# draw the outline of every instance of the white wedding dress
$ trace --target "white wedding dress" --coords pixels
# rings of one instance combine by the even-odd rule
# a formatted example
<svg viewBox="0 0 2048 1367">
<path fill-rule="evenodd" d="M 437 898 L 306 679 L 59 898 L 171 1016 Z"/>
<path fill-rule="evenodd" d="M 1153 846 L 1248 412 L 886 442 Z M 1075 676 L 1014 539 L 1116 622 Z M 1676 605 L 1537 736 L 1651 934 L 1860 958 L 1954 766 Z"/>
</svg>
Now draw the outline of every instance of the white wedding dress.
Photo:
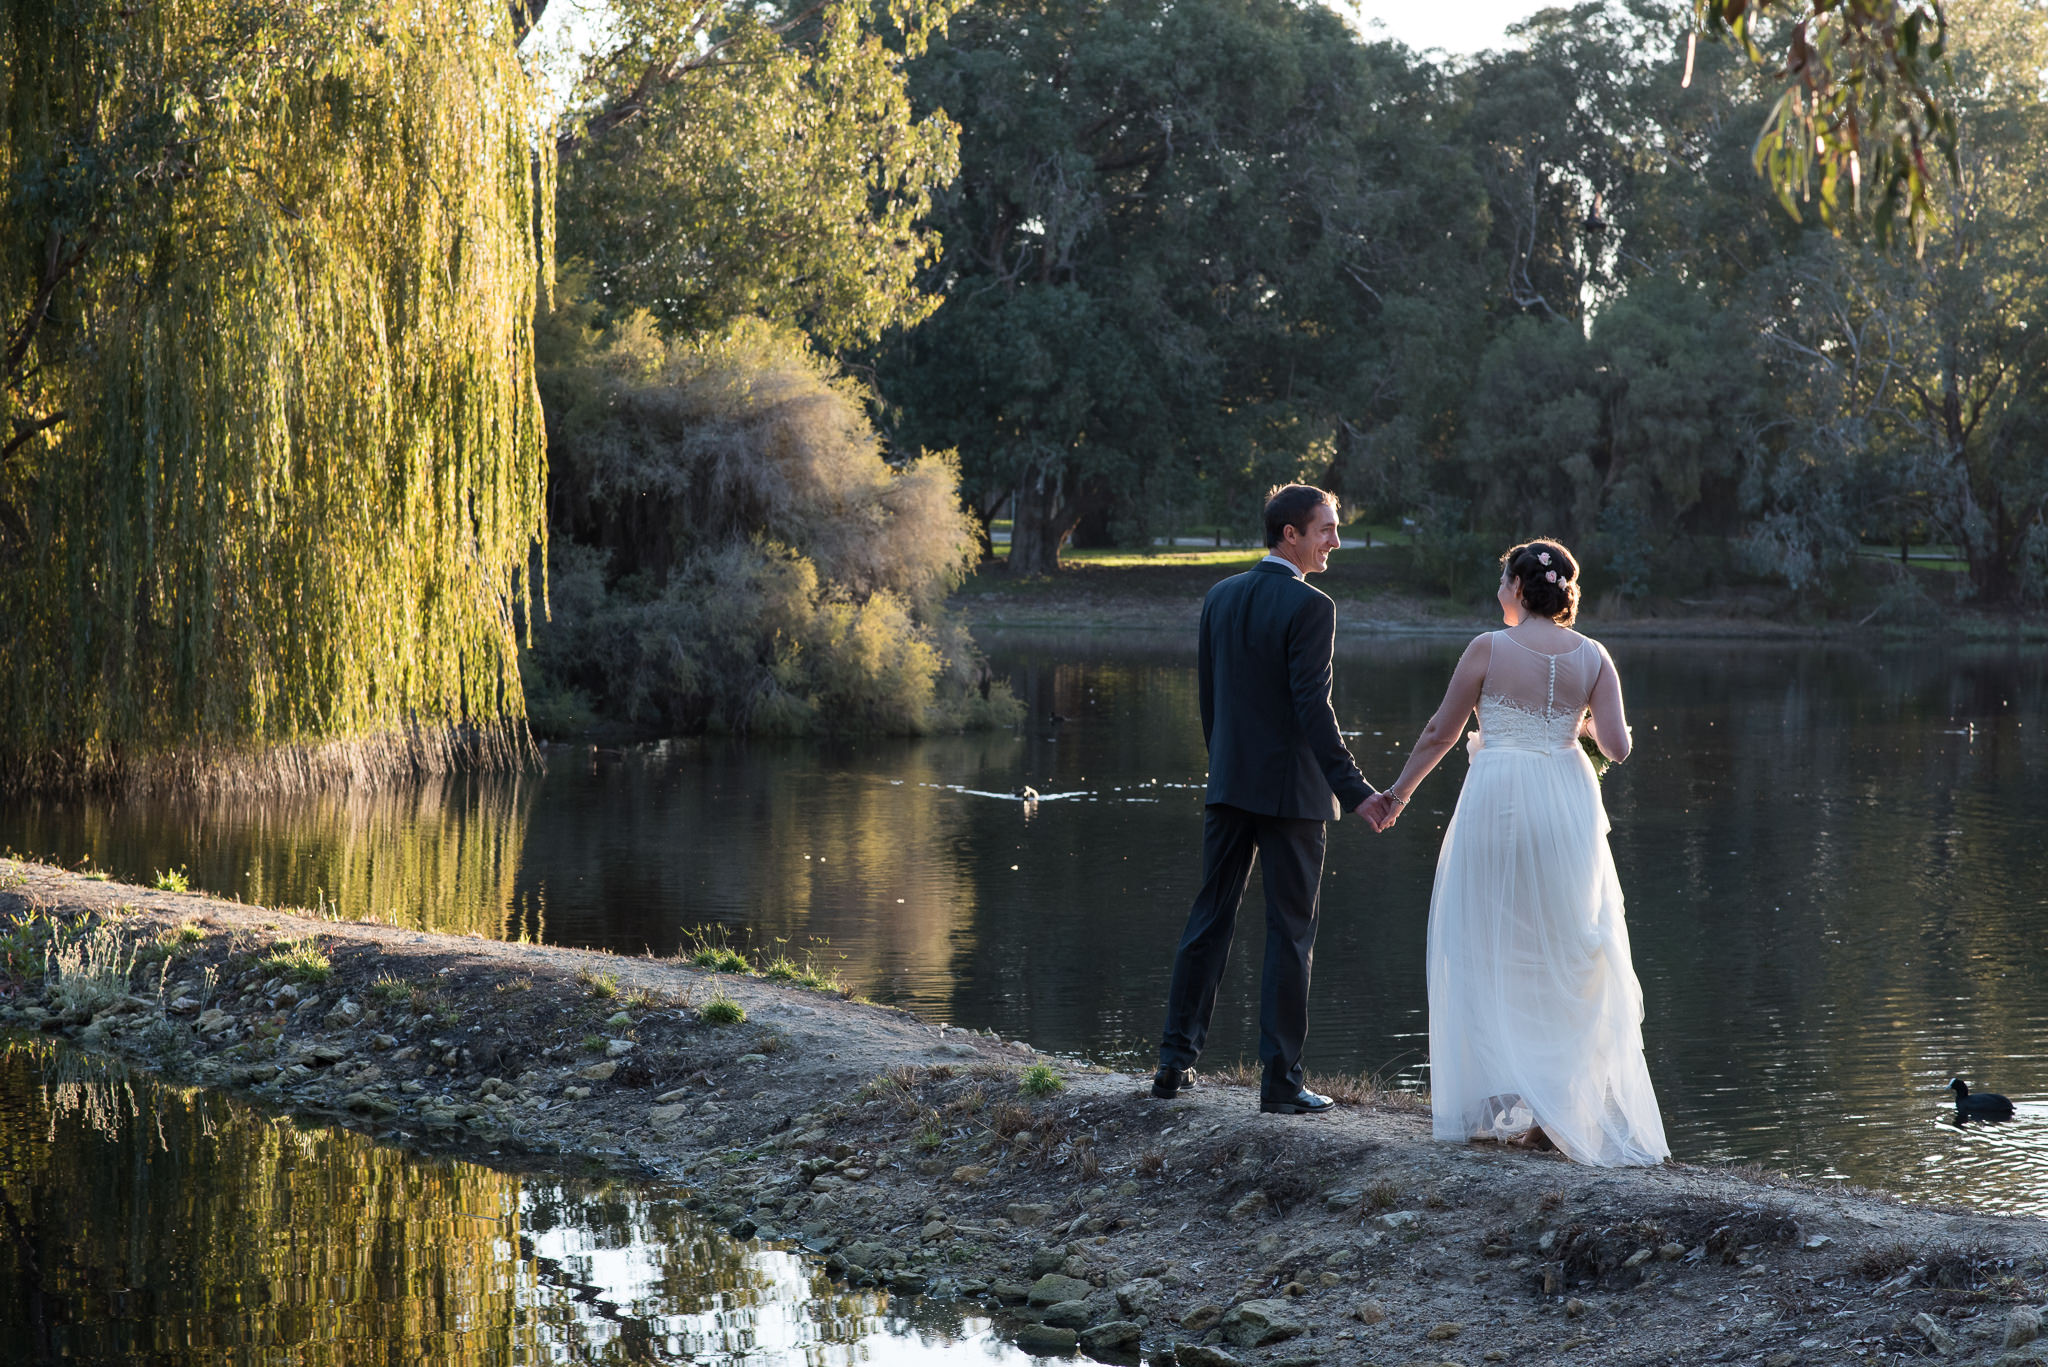
<svg viewBox="0 0 2048 1367">
<path fill-rule="evenodd" d="M 1433 1131 L 1437 1139 L 1507 1138 L 1539 1125 L 1569 1158 L 1603 1166 L 1659 1164 L 1670 1152 L 1643 1055 L 1641 989 L 1634 970 L 1598 779 L 1575 737 L 1605 657 L 1589 639 L 1559 656 L 1542 655 L 1497 631 L 1477 710 L 1480 726 L 1472 762 L 1440 852 L 1428 924 L 1427 955 Z"/>
</svg>

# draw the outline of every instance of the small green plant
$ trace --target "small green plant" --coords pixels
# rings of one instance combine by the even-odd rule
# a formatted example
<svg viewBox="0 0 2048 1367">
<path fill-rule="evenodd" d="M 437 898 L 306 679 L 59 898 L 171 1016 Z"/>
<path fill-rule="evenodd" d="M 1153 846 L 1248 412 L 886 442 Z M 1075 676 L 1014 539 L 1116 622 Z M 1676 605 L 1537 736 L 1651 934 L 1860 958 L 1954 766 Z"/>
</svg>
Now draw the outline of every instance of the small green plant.
<svg viewBox="0 0 2048 1367">
<path fill-rule="evenodd" d="M 314 939 L 280 941 L 274 946 L 271 953 L 256 962 L 259 968 L 304 984 L 318 986 L 328 981 L 332 973 L 331 961 Z"/>
<path fill-rule="evenodd" d="M 745 973 L 750 972 L 750 964 L 744 955 L 727 945 L 702 945 L 691 954 L 691 962 L 694 966 L 718 972 Z"/>
<path fill-rule="evenodd" d="M 95 928 L 72 938 L 54 938 L 48 951 L 47 964 L 50 999 L 62 1012 L 92 1015 L 122 999 L 128 993 L 130 976 L 135 964 L 135 951 L 124 947 L 120 936 L 103 928 Z"/>
<path fill-rule="evenodd" d="M 941 1116 L 935 1111 L 927 1111 L 923 1118 L 920 1130 L 915 1142 L 918 1148 L 927 1152 L 935 1150 L 942 1146 L 945 1140 L 945 1132 Z"/>
<path fill-rule="evenodd" d="M 409 1001 L 414 993 L 411 984 L 392 976 L 384 975 L 370 985 L 368 992 L 373 999 L 388 1006 L 396 1006 Z"/>
<path fill-rule="evenodd" d="M 1402 1193 L 1399 1187 L 1388 1179 L 1380 1178 L 1364 1189 L 1363 1204 L 1368 1211 L 1375 1212 L 1389 1210 L 1401 1203 Z"/>
<path fill-rule="evenodd" d="M 660 998 L 653 990 L 642 987 L 633 989 L 624 996 L 623 1003 L 628 1009 L 644 1011 L 653 1009 L 660 1004 Z"/>
<path fill-rule="evenodd" d="M 732 1025 L 743 1024 L 747 1018 L 745 1010 L 738 1002 L 721 992 L 705 1003 L 699 1010 L 699 1017 L 707 1023 L 715 1025 Z"/>
<path fill-rule="evenodd" d="M 611 1000 L 618 997 L 620 990 L 617 975 L 613 973 L 595 973 L 585 970 L 578 974 L 578 980 L 591 998 L 599 1000 Z"/>
<path fill-rule="evenodd" d="M 19 982 L 40 971 L 46 962 L 48 945 L 58 932 L 60 923 L 47 913 L 32 907 L 0 929 L 0 979 Z"/>
<path fill-rule="evenodd" d="M 587 1052 L 603 1052 L 606 1047 L 606 1041 L 604 1037 L 596 1034 L 589 1034 L 582 1037 L 580 1041 L 581 1048 Z"/>
<path fill-rule="evenodd" d="M 1019 1090 L 1028 1096 L 1039 1097 L 1050 1096 L 1064 1088 L 1064 1082 L 1052 1067 L 1043 1063 L 1030 1065 L 1019 1076 Z"/>
<path fill-rule="evenodd" d="M 79 871 L 81 877 L 92 881 L 105 882 L 111 881 L 112 876 L 108 871 L 93 869 L 83 869 Z"/>
<path fill-rule="evenodd" d="M 180 866 L 175 869 L 157 871 L 152 885 L 155 890 L 177 893 L 189 892 L 189 883 L 185 866 Z"/>
<path fill-rule="evenodd" d="M 846 990 L 842 982 L 834 975 L 819 969 L 808 958 L 800 965 L 787 955 L 779 955 L 762 970 L 762 976 L 771 981 L 787 983 L 811 990 L 833 992 L 844 994 Z"/>
<path fill-rule="evenodd" d="M 499 993 L 522 992 L 531 990 L 535 986 L 531 977 L 522 975 L 506 981 L 495 984 L 494 990 Z"/>
</svg>

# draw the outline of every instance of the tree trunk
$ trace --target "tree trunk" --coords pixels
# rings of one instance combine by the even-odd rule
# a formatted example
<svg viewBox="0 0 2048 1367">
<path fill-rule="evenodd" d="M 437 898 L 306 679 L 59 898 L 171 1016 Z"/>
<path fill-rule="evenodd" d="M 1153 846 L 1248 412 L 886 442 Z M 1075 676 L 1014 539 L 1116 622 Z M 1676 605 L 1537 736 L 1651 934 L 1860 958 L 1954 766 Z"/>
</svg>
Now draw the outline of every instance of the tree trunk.
<svg viewBox="0 0 2048 1367">
<path fill-rule="evenodd" d="M 1054 574 L 1059 569 L 1059 553 L 1078 519 L 1078 503 L 1067 495 L 1063 470 L 1032 472 L 1019 485 L 1012 500 L 1012 529 L 1007 572 L 1015 578 Z"/>
</svg>

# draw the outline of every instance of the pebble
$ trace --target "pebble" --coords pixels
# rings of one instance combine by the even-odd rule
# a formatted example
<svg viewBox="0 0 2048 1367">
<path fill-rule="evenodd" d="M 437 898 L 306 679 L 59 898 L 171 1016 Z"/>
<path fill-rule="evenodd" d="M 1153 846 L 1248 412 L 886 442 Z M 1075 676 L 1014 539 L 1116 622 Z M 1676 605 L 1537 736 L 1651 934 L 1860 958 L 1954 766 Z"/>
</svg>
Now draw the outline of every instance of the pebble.
<svg viewBox="0 0 2048 1367">
<path fill-rule="evenodd" d="M 1268 1206 L 1268 1199 L 1262 1191 L 1254 1191 L 1247 1194 L 1228 1209 L 1227 1218 L 1234 1222 L 1241 1222 L 1252 1218 L 1264 1212 Z"/>
<path fill-rule="evenodd" d="M 1066 1301 L 1084 1299 L 1095 1289 L 1085 1281 L 1057 1273 L 1050 1273 L 1039 1278 L 1031 1287 L 1027 1297 L 1028 1303 L 1036 1307 L 1047 1307 Z"/>
<path fill-rule="evenodd" d="M 1657 1258 L 1661 1261 L 1674 1261 L 1684 1256 L 1685 1250 L 1683 1246 L 1674 1242 L 1669 1242 L 1659 1247 L 1656 1251 Z"/>
<path fill-rule="evenodd" d="M 663 1129 L 675 1125 L 685 1117 L 691 1108 L 686 1104 L 655 1105 L 647 1113 L 647 1123 L 654 1128 Z"/>
<path fill-rule="evenodd" d="M 1043 1322 L 1052 1326 L 1080 1330 L 1087 1327 L 1094 1317 L 1087 1302 L 1082 1299 L 1072 1299 L 1055 1303 L 1046 1308 Z"/>
<path fill-rule="evenodd" d="M 617 1070 L 617 1062 L 607 1061 L 593 1064 L 579 1070 L 577 1076 L 590 1081 L 605 1081 L 610 1079 Z"/>
<path fill-rule="evenodd" d="M 952 1171 L 950 1180 L 956 1183 L 972 1185 L 986 1180 L 990 1171 L 989 1167 L 978 1165 L 960 1165 Z"/>
<path fill-rule="evenodd" d="M 637 1047 L 635 1041 L 623 1039 L 610 1039 L 606 1045 L 606 1052 L 607 1058 L 614 1059 L 622 1057 L 629 1053 Z"/>
<path fill-rule="evenodd" d="M 1378 1217 L 1378 1223 L 1387 1229 L 1403 1229 L 1417 1224 L 1420 1218 L 1419 1213 L 1411 1210 L 1389 1212 Z"/>
<path fill-rule="evenodd" d="M 1368 1325 L 1378 1324 L 1388 1319 L 1389 1313 L 1384 1304 L 1376 1299 L 1367 1299 L 1355 1306 L 1351 1313 L 1352 1317 Z"/>
<path fill-rule="evenodd" d="M 1125 1313 L 1150 1319 L 1158 1317 L 1164 1304 L 1165 1288 L 1161 1281 L 1152 1277 L 1141 1277 L 1117 1286 L 1115 1294 L 1118 1305 Z"/>
<path fill-rule="evenodd" d="M 1224 1316 L 1224 1307 L 1211 1303 L 1204 1303 L 1191 1308 L 1181 1319 L 1180 1328 L 1192 1333 L 1201 1333 L 1215 1327 Z"/>
<path fill-rule="evenodd" d="M 1240 1360 L 1229 1353 L 1210 1345 L 1179 1343 L 1174 1346 L 1174 1360 L 1178 1367 L 1241 1367 Z"/>
<path fill-rule="evenodd" d="M 1574 1297 L 1566 1300 L 1564 1310 L 1567 1318 L 1574 1319 L 1582 1317 L 1590 1307 L 1581 1299 Z"/>
<path fill-rule="evenodd" d="M 2011 1310 L 2006 1319 L 2003 1340 L 2003 1347 L 2014 1348 L 2033 1342 L 2041 1336 L 2042 1320 L 2040 1311 L 2032 1307 L 2022 1307 Z"/>
<path fill-rule="evenodd" d="M 1955 1351 L 1956 1341 L 1946 1327 L 1925 1311 L 1913 1316 L 1911 1325 L 1930 1346 L 1943 1355 L 1949 1355 Z"/>
<path fill-rule="evenodd" d="M 1424 1337 L 1430 1341 L 1446 1341 L 1457 1338 L 1462 1332 L 1464 1327 L 1461 1323 L 1447 1321 L 1435 1324 L 1426 1333 Z"/>
<path fill-rule="evenodd" d="M 1106 1323 L 1082 1330 L 1079 1336 L 1080 1346 L 1091 1353 L 1114 1352 L 1136 1352 L 1142 1337 L 1141 1327 L 1133 1322 L 1119 1320 Z"/>
<path fill-rule="evenodd" d="M 1038 1203 L 1012 1203 L 1005 1208 L 1005 1215 L 1014 1224 L 1028 1227 L 1041 1225 L 1056 1212 L 1056 1207 L 1050 1204 Z"/>
</svg>

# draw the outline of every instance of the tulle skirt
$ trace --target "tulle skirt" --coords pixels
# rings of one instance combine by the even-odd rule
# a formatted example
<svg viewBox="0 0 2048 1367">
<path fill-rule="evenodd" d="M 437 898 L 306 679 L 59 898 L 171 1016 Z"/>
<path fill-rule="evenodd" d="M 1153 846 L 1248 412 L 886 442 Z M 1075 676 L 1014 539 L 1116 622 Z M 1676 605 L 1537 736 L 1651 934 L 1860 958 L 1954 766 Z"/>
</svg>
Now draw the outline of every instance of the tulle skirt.
<svg viewBox="0 0 2048 1367">
<path fill-rule="evenodd" d="M 1571 1160 L 1602 1166 L 1658 1164 L 1670 1153 L 1641 1047 L 1642 991 L 1632 966 L 1620 887 L 1607 841 L 1608 823 L 1593 767 L 1575 745 L 1567 750 L 1483 748 L 1476 753 L 1442 844 L 1432 897 L 1427 946 L 1433 1132 L 1437 1139 L 1505 1138 L 1539 1125 Z"/>
</svg>

